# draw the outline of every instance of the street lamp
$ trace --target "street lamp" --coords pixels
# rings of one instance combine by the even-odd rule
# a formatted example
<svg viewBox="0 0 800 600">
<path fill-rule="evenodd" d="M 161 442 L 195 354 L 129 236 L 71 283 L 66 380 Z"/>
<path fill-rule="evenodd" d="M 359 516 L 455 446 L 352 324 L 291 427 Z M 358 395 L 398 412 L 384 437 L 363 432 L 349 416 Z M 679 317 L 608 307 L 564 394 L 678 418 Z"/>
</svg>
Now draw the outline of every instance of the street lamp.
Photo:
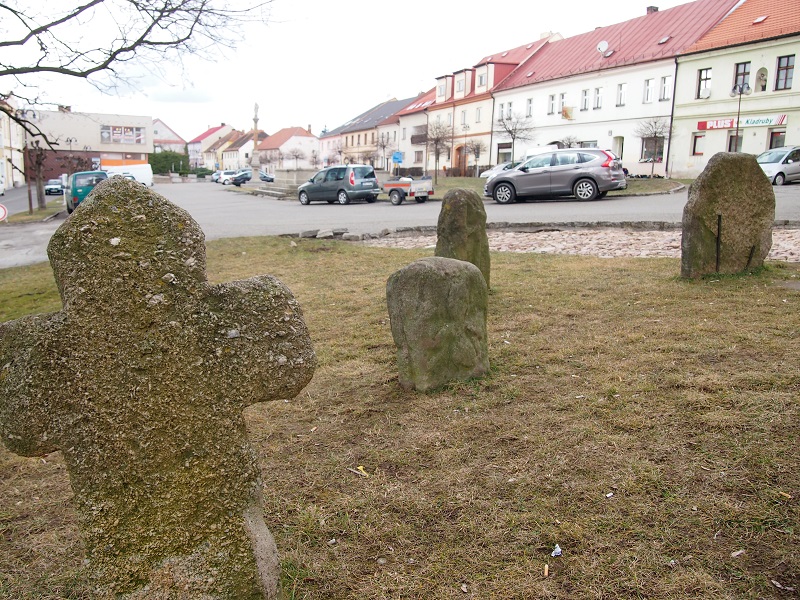
<svg viewBox="0 0 800 600">
<path fill-rule="evenodd" d="M 462 176 L 466 176 L 468 162 L 467 147 L 467 135 L 470 129 L 469 125 L 463 122 L 461 126 L 464 133 L 464 146 L 462 152 L 464 163 L 463 171 L 464 175 Z"/>
<path fill-rule="evenodd" d="M 31 120 L 37 119 L 37 114 L 34 110 L 28 109 L 18 109 L 15 114 L 19 120 L 18 122 L 23 128 L 24 139 L 23 162 L 23 167 L 27 189 L 29 210 L 29 214 L 33 215 L 33 207 L 29 173 L 30 161 L 28 145 L 28 126 Z"/>
<path fill-rule="evenodd" d="M 752 90 L 748 83 L 743 83 L 741 84 L 735 84 L 730 92 L 730 97 L 734 98 L 738 96 L 738 103 L 736 123 L 736 127 L 734 151 L 739 152 L 739 125 L 742 95 L 751 95 Z"/>
</svg>

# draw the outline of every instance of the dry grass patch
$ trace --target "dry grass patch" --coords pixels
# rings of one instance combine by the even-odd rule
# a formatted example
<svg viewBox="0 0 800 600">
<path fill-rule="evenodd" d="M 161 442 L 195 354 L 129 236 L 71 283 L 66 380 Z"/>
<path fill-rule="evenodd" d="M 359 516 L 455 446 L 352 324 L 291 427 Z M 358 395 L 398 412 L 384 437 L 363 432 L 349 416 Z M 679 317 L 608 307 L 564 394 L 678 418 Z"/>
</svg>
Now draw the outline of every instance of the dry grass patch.
<svg viewBox="0 0 800 600">
<path fill-rule="evenodd" d="M 799 275 L 799 267 L 775 263 L 757 274 L 689 282 L 678 279 L 679 262 L 669 259 L 618 259 L 494 253 L 490 304 L 490 376 L 426 395 L 404 392 L 398 386 L 384 293 L 386 278 L 398 268 L 431 252 L 378 249 L 337 242 L 256 238 L 209 243 L 209 275 L 216 282 L 269 272 L 283 280 L 300 300 L 321 363 L 309 387 L 295 400 L 258 405 L 248 410 L 248 425 L 264 472 L 266 516 L 282 554 L 285 591 L 292 598 L 745 598 L 790 597 L 800 591 L 800 560 L 797 539 L 800 466 L 796 446 L 800 425 L 800 294 L 773 284 Z M 81 557 L 67 480 L 58 453 L 41 462 L 0 452 L 0 598 L 83 598 L 88 594 L 79 569 Z M 44 271 L 26 286 L 53 284 Z M 564 550 L 560 558 L 549 556 L 556 543 Z M 9 301 L 3 284 L 0 306 Z M 352 473 L 361 465 L 370 477 Z"/>
</svg>

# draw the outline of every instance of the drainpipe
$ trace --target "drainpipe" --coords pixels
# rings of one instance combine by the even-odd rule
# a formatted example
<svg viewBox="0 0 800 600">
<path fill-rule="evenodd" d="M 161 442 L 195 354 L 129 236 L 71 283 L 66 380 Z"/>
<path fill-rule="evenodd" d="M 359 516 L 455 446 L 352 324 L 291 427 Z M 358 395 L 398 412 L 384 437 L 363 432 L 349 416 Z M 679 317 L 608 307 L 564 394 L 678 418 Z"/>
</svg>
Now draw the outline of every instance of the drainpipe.
<svg viewBox="0 0 800 600">
<path fill-rule="evenodd" d="M 676 55 L 675 60 L 675 67 L 671 105 L 671 109 L 669 123 L 669 131 L 668 129 L 669 136 L 667 140 L 667 147 L 665 163 L 665 177 L 669 178 L 670 157 L 675 107 L 675 99 L 677 86 L 678 64 L 678 59 Z"/>
<path fill-rule="evenodd" d="M 490 157 L 489 165 L 493 161 L 492 156 L 493 137 L 494 129 L 494 116 L 495 104 L 496 100 L 495 96 L 491 92 L 492 103 L 490 119 L 490 145 L 488 150 Z"/>
</svg>

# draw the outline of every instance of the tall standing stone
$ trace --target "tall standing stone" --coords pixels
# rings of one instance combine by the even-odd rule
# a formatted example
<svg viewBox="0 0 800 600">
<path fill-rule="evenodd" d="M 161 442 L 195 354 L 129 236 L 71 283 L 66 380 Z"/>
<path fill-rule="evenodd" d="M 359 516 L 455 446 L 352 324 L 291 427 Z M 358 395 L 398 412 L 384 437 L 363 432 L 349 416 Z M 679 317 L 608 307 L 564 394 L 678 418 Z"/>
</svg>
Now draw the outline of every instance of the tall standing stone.
<svg viewBox="0 0 800 600">
<path fill-rule="evenodd" d="M 688 201 L 684 208 L 683 217 L 681 275 L 690 279 L 717 272 L 731 274 L 762 266 L 772 244 L 772 228 L 775 216 L 775 195 L 770 183 L 753 155 L 739 153 L 718 153 L 711 158 L 706 167 L 690 187 Z"/>
<path fill-rule="evenodd" d="M 490 283 L 490 259 L 488 239 L 486 231 L 486 213 L 482 200 L 475 191 L 458 188 L 447 191 L 443 199 L 437 226 L 437 240 L 435 256 L 458 259 L 472 263 L 481 271 L 488 288 Z"/>
<path fill-rule="evenodd" d="M 392 274 L 387 283 L 387 302 L 393 337 L 396 344 L 400 383 L 402 387 L 425 392 L 454 381 L 464 380 L 484 375 L 489 369 L 486 325 L 488 298 L 487 286 L 479 269 L 469 262 L 439 257 L 430 257 L 416 261 Z"/>
<path fill-rule="evenodd" d="M 264 521 L 261 499 L 262 484 L 255 456 L 247 440 L 243 410 L 255 402 L 294 397 L 313 376 L 315 357 L 298 303 L 280 281 L 267 275 L 220 285 L 207 284 L 203 233 L 189 214 L 143 186 L 119 177 L 101 183 L 54 235 L 47 249 L 64 306 L 59 313 L 27 317 L 0 325 L 0 436 L 9 450 L 28 457 L 61 450 L 66 462 L 87 550 L 87 569 L 100 595 L 127 598 L 211 598 L 234 599 L 275 598 L 279 592 L 279 565 L 276 545 Z"/>
</svg>

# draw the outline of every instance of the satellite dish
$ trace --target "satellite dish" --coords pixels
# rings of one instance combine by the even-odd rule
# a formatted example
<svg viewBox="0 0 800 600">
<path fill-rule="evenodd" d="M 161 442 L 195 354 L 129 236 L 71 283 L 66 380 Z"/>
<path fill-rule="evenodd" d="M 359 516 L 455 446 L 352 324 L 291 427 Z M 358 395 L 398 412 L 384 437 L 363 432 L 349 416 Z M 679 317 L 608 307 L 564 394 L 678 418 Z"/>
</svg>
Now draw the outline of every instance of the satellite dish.
<svg viewBox="0 0 800 600">
<path fill-rule="evenodd" d="M 609 45 L 607 41 L 603 40 L 598 43 L 597 47 L 597 51 L 602 54 L 606 52 L 606 50 L 608 50 Z"/>
</svg>

